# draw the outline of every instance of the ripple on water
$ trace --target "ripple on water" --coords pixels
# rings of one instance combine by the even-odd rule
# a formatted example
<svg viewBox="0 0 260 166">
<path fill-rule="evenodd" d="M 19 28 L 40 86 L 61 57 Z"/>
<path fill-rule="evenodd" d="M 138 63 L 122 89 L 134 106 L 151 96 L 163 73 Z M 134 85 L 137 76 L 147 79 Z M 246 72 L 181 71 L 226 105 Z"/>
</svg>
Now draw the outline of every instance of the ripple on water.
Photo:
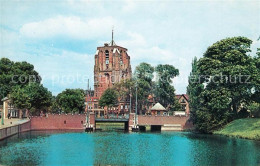
<svg viewBox="0 0 260 166">
<path fill-rule="evenodd" d="M 30 132 L 24 133 L 19 136 L 12 137 L 0 142 L 0 164 L 9 165 L 94 165 L 92 164 L 100 165 L 108 164 L 115 165 L 260 165 L 260 142 L 248 140 L 223 137 L 219 136 L 205 135 L 181 132 L 144 133 L 103 132 L 87 133 L 58 133 L 57 132 Z"/>
</svg>

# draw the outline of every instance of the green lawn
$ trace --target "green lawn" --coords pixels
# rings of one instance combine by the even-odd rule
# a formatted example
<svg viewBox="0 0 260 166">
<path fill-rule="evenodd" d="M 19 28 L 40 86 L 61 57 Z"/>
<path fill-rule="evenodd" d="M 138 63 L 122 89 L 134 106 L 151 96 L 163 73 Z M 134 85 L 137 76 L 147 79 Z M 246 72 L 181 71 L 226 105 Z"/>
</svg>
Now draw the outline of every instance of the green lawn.
<svg viewBox="0 0 260 166">
<path fill-rule="evenodd" d="M 218 134 L 223 135 L 236 137 L 241 138 L 245 138 L 249 139 L 260 140 L 260 118 L 248 118 L 244 119 L 239 119 L 232 122 L 228 124 L 222 129 L 218 131 L 214 132 L 214 134 Z"/>
</svg>

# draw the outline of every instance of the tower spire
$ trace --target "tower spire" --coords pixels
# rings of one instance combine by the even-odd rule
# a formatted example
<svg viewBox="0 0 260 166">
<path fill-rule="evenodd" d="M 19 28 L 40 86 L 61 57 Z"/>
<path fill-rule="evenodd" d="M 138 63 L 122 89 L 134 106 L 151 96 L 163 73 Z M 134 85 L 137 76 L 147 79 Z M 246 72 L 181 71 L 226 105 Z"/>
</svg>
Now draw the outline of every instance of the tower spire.
<svg viewBox="0 0 260 166">
<path fill-rule="evenodd" d="M 112 28 L 112 43 L 114 41 L 113 38 L 113 37 L 114 25 Z"/>
<path fill-rule="evenodd" d="M 114 25 L 112 28 L 112 41 L 110 42 L 110 46 L 115 46 L 116 45 L 114 41 Z"/>
</svg>

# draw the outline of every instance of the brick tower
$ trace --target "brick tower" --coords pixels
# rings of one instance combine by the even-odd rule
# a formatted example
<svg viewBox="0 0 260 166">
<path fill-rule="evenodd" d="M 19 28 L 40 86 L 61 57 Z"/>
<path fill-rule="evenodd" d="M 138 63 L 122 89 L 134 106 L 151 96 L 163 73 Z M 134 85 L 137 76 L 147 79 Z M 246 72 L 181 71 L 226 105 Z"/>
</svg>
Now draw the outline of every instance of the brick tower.
<svg viewBox="0 0 260 166">
<path fill-rule="evenodd" d="M 127 52 L 127 49 L 123 47 L 116 45 L 113 38 L 113 30 L 112 32 L 112 40 L 109 44 L 105 43 L 103 47 L 97 47 L 97 50 L 95 55 L 94 76 L 94 97 L 98 98 L 99 99 L 107 88 L 112 87 L 115 83 L 119 82 L 123 79 L 127 79 L 131 78 L 132 74 L 130 62 L 130 57 Z"/>
</svg>

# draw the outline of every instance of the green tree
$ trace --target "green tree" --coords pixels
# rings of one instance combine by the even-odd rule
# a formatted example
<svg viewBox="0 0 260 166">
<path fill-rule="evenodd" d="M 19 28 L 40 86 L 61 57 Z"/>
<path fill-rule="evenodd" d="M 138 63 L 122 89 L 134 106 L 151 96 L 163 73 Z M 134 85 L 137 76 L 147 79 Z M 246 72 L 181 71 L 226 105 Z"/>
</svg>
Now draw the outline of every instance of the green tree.
<svg viewBox="0 0 260 166">
<path fill-rule="evenodd" d="M 218 88 L 216 89 L 206 89 L 199 95 L 199 99 L 200 101 L 199 106 L 195 112 L 195 118 L 192 119 L 195 126 L 198 131 L 205 133 L 211 133 L 215 130 L 222 127 L 223 126 L 229 122 L 232 117 L 232 113 L 230 111 L 230 101 L 231 103 L 230 93 L 227 89 L 223 88 Z"/>
<path fill-rule="evenodd" d="M 250 51 L 251 40 L 244 37 L 235 37 L 231 38 L 228 38 L 215 43 L 207 49 L 207 50 L 204 54 L 203 58 L 200 59 L 198 63 L 198 67 L 200 75 L 206 76 L 203 82 L 208 84 L 207 88 L 211 88 L 220 87 L 226 88 L 230 93 L 231 103 L 231 109 L 233 110 L 233 114 L 237 114 L 240 106 L 244 102 L 248 100 L 252 96 L 251 90 L 254 86 L 253 82 L 256 78 L 258 74 L 256 66 L 254 61 L 252 57 L 248 55 Z"/>
<path fill-rule="evenodd" d="M 110 109 L 112 107 L 116 106 L 118 103 L 118 93 L 115 89 L 109 88 L 107 89 L 106 89 L 104 93 L 102 95 L 99 101 L 99 106 L 102 107 L 108 107 Z"/>
<path fill-rule="evenodd" d="M 35 83 L 31 83 L 24 87 L 25 91 L 29 97 L 30 98 L 29 101 L 31 105 L 30 109 L 31 113 L 38 113 L 43 110 L 48 110 L 48 109 L 51 105 L 52 93 L 46 88 L 41 84 Z"/>
<path fill-rule="evenodd" d="M 28 94 L 24 88 L 20 88 L 19 86 L 15 86 L 12 91 L 10 95 L 10 97 L 15 107 L 19 109 L 30 109 L 31 107 L 30 98 Z"/>
<path fill-rule="evenodd" d="M 1 98 L 5 97 L 6 96 L 11 92 L 13 87 L 17 86 L 24 87 L 30 83 L 34 82 L 36 83 L 40 83 L 41 79 L 41 78 L 38 73 L 34 70 L 34 66 L 32 64 L 25 62 L 14 62 L 10 60 L 7 58 L 1 58 L 0 61 L 0 92 Z"/>
<path fill-rule="evenodd" d="M 176 98 L 175 97 L 175 89 L 173 85 L 172 84 L 172 79 L 178 75 L 179 75 L 179 70 L 174 67 L 174 66 L 166 64 L 166 65 L 159 64 L 155 69 L 156 72 L 158 77 L 158 81 L 156 82 L 156 86 L 155 90 L 156 98 L 162 105 L 166 107 L 170 110 L 175 111 L 177 111 L 173 109 L 178 109 L 179 104 L 177 103 L 179 102 L 175 102 Z"/>
<path fill-rule="evenodd" d="M 221 127 L 232 120 L 238 117 L 238 112 L 244 109 L 243 105 L 247 105 L 251 100 L 253 93 L 252 89 L 256 88 L 255 82 L 259 74 L 253 57 L 248 55 L 252 41 L 244 37 L 235 37 L 222 40 L 215 43 L 209 47 L 197 64 L 197 68 L 199 79 L 199 84 L 204 83 L 205 87 L 201 92 L 201 89 L 195 93 L 199 98 L 195 100 L 198 107 L 194 107 L 198 110 L 193 110 L 194 117 L 193 121 L 196 127 L 199 131 L 209 133 Z"/>
<path fill-rule="evenodd" d="M 51 100 L 51 104 L 50 108 L 49 108 L 52 113 L 60 113 L 61 109 L 59 106 L 59 103 L 58 105 L 57 100 L 55 96 L 52 96 Z"/>
<path fill-rule="evenodd" d="M 66 113 L 76 113 L 76 112 L 80 113 L 84 111 L 84 109 L 85 95 L 84 90 L 80 89 L 65 89 L 67 90 L 63 91 L 59 94 L 58 94 L 56 99 L 59 107 L 60 108 Z"/>
<path fill-rule="evenodd" d="M 260 118 L 260 103 L 252 102 L 248 107 L 249 111 L 250 109 L 251 116 L 255 117 Z"/>
<path fill-rule="evenodd" d="M 181 106 L 181 105 L 178 100 L 176 96 L 174 102 L 172 105 L 169 111 L 170 111 L 170 114 L 174 113 L 172 112 L 175 111 L 184 111 Z"/>
<path fill-rule="evenodd" d="M 260 103 L 260 48 L 257 48 L 256 56 L 254 58 L 255 65 L 257 69 L 257 72 L 256 77 L 253 81 L 254 86 L 253 90 L 252 99 L 254 102 Z"/>
<path fill-rule="evenodd" d="M 189 104 L 191 116 L 191 118 L 194 122 L 196 119 L 196 111 L 198 110 L 199 106 L 199 100 L 200 102 L 199 96 L 200 94 L 203 90 L 204 89 L 204 85 L 200 83 L 200 76 L 198 72 L 198 67 L 197 65 L 198 61 L 196 57 L 195 57 L 192 62 L 192 70 L 188 79 L 189 80 L 189 84 L 187 88 L 187 93 L 189 96 Z"/>
<path fill-rule="evenodd" d="M 52 98 L 51 92 L 50 92 L 40 84 L 36 83 L 31 83 L 24 87 L 23 88 L 19 86 L 14 87 L 11 93 L 11 98 L 16 108 L 23 109 L 29 109 L 30 113 L 35 114 L 39 113 L 42 110 L 46 110 L 50 107 L 51 103 L 51 96 Z"/>
<path fill-rule="evenodd" d="M 134 77 L 135 84 L 137 84 L 138 90 L 137 89 L 138 99 L 138 106 L 139 114 L 141 114 L 142 110 L 146 108 L 149 101 L 148 100 L 148 96 L 152 94 L 152 89 L 153 85 L 152 78 L 153 80 L 154 66 L 153 68 L 150 64 L 146 63 L 143 62 L 138 65 L 135 70 Z M 134 93 L 133 92 L 133 97 L 135 100 L 135 93 Z M 136 92 L 135 91 L 135 87 L 133 91 L 134 92 Z"/>
</svg>

